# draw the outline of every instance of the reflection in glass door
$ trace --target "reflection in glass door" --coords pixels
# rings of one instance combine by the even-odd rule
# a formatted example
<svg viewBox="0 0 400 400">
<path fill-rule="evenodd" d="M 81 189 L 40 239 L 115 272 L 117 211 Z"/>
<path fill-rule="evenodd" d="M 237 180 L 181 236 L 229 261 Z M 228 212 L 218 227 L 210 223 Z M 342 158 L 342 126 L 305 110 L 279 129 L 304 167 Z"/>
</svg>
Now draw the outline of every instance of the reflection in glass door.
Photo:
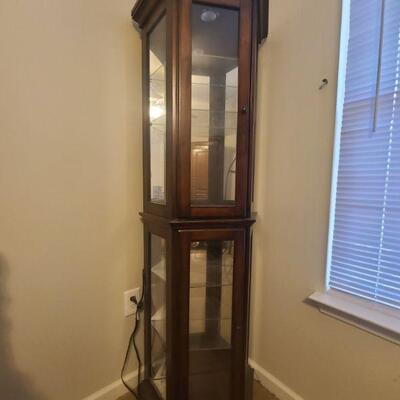
<svg viewBox="0 0 400 400">
<path fill-rule="evenodd" d="M 209 241 L 192 242 L 190 252 L 190 289 L 189 312 L 189 400 L 229 400 L 231 392 L 231 369 L 232 349 L 231 344 L 232 310 L 233 265 L 234 255 L 234 241 L 209 240 Z"/>
<path fill-rule="evenodd" d="M 225 8 L 208 6 L 194 3 L 192 7 L 192 92 L 191 135 L 191 203 L 197 205 L 234 205 L 235 201 L 236 160 L 238 105 L 238 73 L 239 57 L 238 53 L 239 39 L 239 11 Z"/>
<path fill-rule="evenodd" d="M 153 203 L 165 204 L 165 173 L 166 151 L 166 18 L 163 17 L 149 35 L 149 83 L 150 87 L 149 100 L 150 140 L 150 196 Z"/>
<path fill-rule="evenodd" d="M 166 399 L 166 256 L 166 244 L 165 239 L 151 233 L 150 249 L 151 253 L 151 272 L 150 276 L 151 284 L 151 377 L 153 383 L 158 393 L 162 399 Z"/>
</svg>

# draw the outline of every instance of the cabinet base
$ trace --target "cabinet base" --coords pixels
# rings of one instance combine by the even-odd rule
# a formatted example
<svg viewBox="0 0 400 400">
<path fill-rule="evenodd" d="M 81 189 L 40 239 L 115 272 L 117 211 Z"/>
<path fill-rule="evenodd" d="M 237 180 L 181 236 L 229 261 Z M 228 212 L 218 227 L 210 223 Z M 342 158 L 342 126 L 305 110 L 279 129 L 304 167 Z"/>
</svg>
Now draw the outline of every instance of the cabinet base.
<svg viewBox="0 0 400 400">
<path fill-rule="evenodd" d="M 249 366 L 247 366 L 246 377 L 246 386 L 245 391 L 246 389 L 245 396 L 246 396 L 245 399 L 247 400 L 251 400 L 253 399 L 253 395 L 254 375 L 254 369 Z"/>
<path fill-rule="evenodd" d="M 140 384 L 138 391 L 138 396 L 140 400 L 162 400 L 159 394 L 149 380 L 143 380 Z M 254 373 L 254 369 L 249 366 L 248 365 L 246 373 L 246 377 L 245 400 L 253 400 L 253 393 Z M 218 379 L 222 378 L 217 375 L 216 373 L 216 378 Z"/>
<path fill-rule="evenodd" d="M 141 382 L 139 387 L 137 391 L 138 396 L 140 400 L 161 400 L 161 398 L 149 380 L 145 380 Z"/>
</svg>

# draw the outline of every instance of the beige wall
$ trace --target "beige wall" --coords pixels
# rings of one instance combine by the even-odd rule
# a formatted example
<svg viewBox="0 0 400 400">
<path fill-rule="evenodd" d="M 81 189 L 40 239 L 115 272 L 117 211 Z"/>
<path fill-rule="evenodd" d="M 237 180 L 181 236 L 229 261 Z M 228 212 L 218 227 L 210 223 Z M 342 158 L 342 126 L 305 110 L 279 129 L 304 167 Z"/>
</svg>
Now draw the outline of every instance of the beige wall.
<svg viewBox="0 0 400 400">
<path fill-rule="evenodd" d="M 307 400 L 398 400 L 400 396 L 400 347 L 321 314 L 315 309 L 303 303 L 304 299 L 316 289 L 323 287 L 325 265 L 336 88 L 340 15 L 340 0 L 271 0 L 271 19 L 270 36 L 260 53 L 259 103 L 257 149 L 256 204 L 259 215 L 255 234 L 252 356 L 259 364 Z M 321 91 L 317 90 L 322 79 L 329 78 L 329 86 Z"/>
<path fill-rule="evenodd" d="M 117 379 L 131 321 L 122 316 L 122 291 L 139 284 L 142 259 L 141 226 L 136 215 L 141 206 L 140 103 L 140 39 L 130 25 L 129 16 L 132 0 L 21 1 L 0 2 L 0 385 L 2 398 L 17 392 L 16 399 L 43 400 L 78 400 Z M 252 355 L 259 364 L 308 400 L 397 400 L 400 392 L 400 347 L 320 314 L 302 301 L 314 290 L 322 287 L 324 275 L 334 119 L 340 2 L 336 0 L 271 0 L 271 36 L 260 52 L 256 203 L 259 214 L 255 235 Z M 323 77 L 330 79 L 329 87 L 320 92 L 317 88 Z"/>
<path fill-rule="evenodd" d="M 141 226 L 137 214 L 141 207 L 140 37 L 130 24 L 131 0 L 36 0 L 0 1 L 0 320 L 0 399 L 51 400 L 77 400 L 117 380 L 132 320 L 123 317 L 122 291 L 139 285 L 142 254 Z"/>
</svg>

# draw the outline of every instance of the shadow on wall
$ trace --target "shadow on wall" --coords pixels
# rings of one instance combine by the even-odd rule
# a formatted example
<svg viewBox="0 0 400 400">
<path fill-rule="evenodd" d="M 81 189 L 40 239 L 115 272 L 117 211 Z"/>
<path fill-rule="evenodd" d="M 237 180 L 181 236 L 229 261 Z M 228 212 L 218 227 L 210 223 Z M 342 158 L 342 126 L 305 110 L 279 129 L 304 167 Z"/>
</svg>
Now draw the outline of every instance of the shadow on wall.
<svg viewBox="0 0 400 400">
<path fill-rule="evenodd" d="M 5 400 L 45 400 L 45 397 L 38 393 L 35 389 L 31 380 L 18 371 L 13 360 L 11 345 L 10 341 L 11 327 L 10 322 L 6 315 L 6 309 L 10 301 L 6 291 L 6 283 L 9 273 L 9 268 L 4 258 L 0 253 L 0 399 Z"/>
</svg>

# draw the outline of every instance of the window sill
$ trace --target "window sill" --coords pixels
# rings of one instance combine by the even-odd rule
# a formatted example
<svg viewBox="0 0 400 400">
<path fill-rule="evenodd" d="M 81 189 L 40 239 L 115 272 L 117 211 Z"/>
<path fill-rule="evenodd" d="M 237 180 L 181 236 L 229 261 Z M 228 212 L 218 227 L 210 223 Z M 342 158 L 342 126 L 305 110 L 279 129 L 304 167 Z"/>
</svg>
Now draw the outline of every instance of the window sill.
<svg viewBox="0 0 400 400">
<path fill-rule="evenodd" d="M 399 310 L 351 295 L 340 292 L 333 289 L 330 289 L 324 292 L 316 292 L 309 296 L 308 300 L 319 308 L 320 312 L 350 324 L 373 334 L 400 345 L 400 310 Z"/>
</svg>

